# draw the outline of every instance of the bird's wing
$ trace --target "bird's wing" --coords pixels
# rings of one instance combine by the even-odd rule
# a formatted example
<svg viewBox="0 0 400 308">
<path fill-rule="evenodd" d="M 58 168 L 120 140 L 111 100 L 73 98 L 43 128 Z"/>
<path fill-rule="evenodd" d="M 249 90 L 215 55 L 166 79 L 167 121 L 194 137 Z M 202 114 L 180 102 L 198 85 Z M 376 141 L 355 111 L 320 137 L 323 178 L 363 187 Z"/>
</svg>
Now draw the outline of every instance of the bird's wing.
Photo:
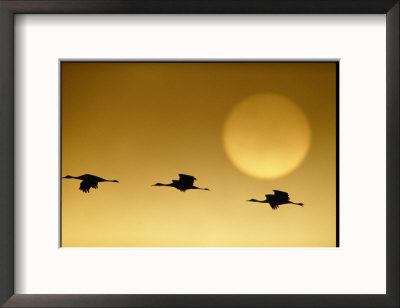
<svg viewBox="0 0 400 308">
<path fill-rule="evenodd" d="M 179 174 L 179 182 L 181 182 L 188 185 L 188 186 L 192 186 L 194 182 L 196 179 L 195 177 L 188 175 L 183 174 Z"/>
<path fill-rule="evenodd" d="M 270 204 L 271 208 L 275 210 L 279 208 L 279 204 L 277 204 L 276 199 L 276 195 L 268 194 L 266 195 L 265 195 L 267 202 Z"/>
<path fill-rule="evenodd" d="M 102 178 L 94 175 L 89 174 L 85 174 L 79 177 L 80 178 L 85 181 L 89 181 L 93 182 L 91 181 L 102 182 L 106 180 Z"/>
<path fill-rule="evenodd" d="M 103 182 L 108 180 L 105 179 L 100 177 L 94 176 L 93 175 L 92 181 L 97 182 Z"/>
<path fill-rule="evenodd" d="M 277 190 L 273 190 L 276 196 L 280 198 L 289 200 L 289 194 L 286 192 L 281 191 Z"/>
<path fill-rule="evenodd" d="M 98 187 L 97 182 L 83 181 L 80 183 L 80 187 L 79 189 L 84 192 L 87 193 L 89 192 L 90 188 L 92 188 L 97 189 Z"/>
<path fill-rule="evenodd" d="M 265 195 L 267 201 L 270 202 L 271 202 L 273 197 L 274 197 L 274 195 L 268 194 Z"/>
<path fill-rule="evenodd" d="M 279 204 L 272 204 L 270 203 L 271 208 L 274 210 L 278 209 L 279 208 Z"/>
</svg>

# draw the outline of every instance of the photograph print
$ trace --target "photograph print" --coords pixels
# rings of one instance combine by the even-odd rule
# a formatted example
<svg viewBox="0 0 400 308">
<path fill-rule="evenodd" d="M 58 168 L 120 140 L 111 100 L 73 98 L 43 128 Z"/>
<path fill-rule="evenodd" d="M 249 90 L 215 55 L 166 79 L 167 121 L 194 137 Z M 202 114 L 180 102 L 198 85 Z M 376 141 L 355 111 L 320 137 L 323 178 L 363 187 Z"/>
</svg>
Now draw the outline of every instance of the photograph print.
<svg viewBox="0 0 400 308">
<path fill-rule="evenodd" d="M 338 135 L 339 105 L 338 62 L 211 62 L 203 61 L 181 62 L 124 62 L 60 61 L 61 153 L 60 247 L 339 247 Z"/>
</svg>

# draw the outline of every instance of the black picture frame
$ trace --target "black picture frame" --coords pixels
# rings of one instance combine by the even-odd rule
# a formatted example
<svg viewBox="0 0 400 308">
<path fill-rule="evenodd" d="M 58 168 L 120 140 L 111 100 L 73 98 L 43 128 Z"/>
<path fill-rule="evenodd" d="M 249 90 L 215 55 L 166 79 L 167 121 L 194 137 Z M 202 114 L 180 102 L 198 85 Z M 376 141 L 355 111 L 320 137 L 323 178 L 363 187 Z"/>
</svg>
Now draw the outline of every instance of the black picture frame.
<svg viewBox="0 0 400 308">
<path fill-rule="evenodd" d="M 0 303 L 7 307 L 399 307 L 399 122 L 399 1 L 391 0 L 121 0 L 0 0 Z M 14 123 L 14 14 L 37 14 L 47 14 L 119 14 L 254 14 L 386 14 L 387 80 L 386 104 L 387 126 L 387 193 L 386 197 L 387 229 L 387 261 L 386 265 L 387 293 L 362 295 L 353 294 L 323 295 L 306 294 L 302 295 L 160 295 L 90 295 L 86 294 L 64 295 L 25 295 L 14 294 Z"/>
</svg>

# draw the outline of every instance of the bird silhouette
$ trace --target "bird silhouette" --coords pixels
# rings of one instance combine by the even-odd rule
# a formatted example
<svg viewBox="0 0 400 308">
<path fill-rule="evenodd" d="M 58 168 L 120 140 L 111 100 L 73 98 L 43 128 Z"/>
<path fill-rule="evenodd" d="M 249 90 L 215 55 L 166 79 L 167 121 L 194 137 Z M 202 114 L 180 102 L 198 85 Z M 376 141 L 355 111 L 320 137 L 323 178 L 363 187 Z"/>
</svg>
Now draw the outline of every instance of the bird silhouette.
<svg viewBox="0 0 400 308">
<path fill-rule="evenodd" d="M 303 206 L 303 203 L 295 203 L 289 200 L 289 196 L 288 193 L 282 191 L 276 190 L 272 190 L 274 191 L 274 195 L 270 194 L 265 195 L 267 199 L 263 200 L 258 200 L 254 199 L 246 200 L 252 202 L 269 203 L 272 209 L 275 210 L 279 208 L 279 205 L 286 204 L 293 204 L 301 206 Z"/>
<path fill-rule="evenodd" d="M 107 180 L 93 175 L 87 174 L 85 174 L 80 176 L 76 177 L 69 175 L 68 175 L 62 178 L 71 179 L 76 179 L 83 180 L 81 181 L 79 189 L 85 193 L 88 193 L 91 187 L 92 188 L 97 189 L 98 187 L 98 183 L 101 182 L 119 182 L 116 180 Z"/>
<path fill-rule="evenodd" d="M 197 180 L 195 177 L 188 175 L 183 174 L 179 174 L 179 180 L 172 180 L 172 183 L 166 184 L 161 183 L 157 183 L 151 186 L 167 186 L 174 187 L 179 190 L 183 192 L 189 189 L 193 189 L 210 190 L 207 188 L 200 188 L 196 186 L 193 186 L 194 181 Z"/>
</svg>

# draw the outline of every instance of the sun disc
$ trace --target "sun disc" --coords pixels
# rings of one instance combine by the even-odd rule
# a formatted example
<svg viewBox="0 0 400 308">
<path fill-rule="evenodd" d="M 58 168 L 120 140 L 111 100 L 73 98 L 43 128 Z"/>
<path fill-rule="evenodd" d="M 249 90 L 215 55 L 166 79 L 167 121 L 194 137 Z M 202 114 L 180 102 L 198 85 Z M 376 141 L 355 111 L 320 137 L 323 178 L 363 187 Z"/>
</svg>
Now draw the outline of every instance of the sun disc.
<svg viewBox="0 0 400 308">
<path fill-rule="evenodd" d="M 294 102 L 284 96 L 275 94 L 259 94 L 247 98 L 239 103 L 232 109 L 227 118 L 223 130 L 223 145 L 227 155 L 232 164 L 242 172 L 250 176 L 263 179 L 271 179 L 281 177 L 288 174 L 297 168 L 304 160 L 309 150 L 311 139 L 311 130 L 306 115 Z"/>
</svg>

